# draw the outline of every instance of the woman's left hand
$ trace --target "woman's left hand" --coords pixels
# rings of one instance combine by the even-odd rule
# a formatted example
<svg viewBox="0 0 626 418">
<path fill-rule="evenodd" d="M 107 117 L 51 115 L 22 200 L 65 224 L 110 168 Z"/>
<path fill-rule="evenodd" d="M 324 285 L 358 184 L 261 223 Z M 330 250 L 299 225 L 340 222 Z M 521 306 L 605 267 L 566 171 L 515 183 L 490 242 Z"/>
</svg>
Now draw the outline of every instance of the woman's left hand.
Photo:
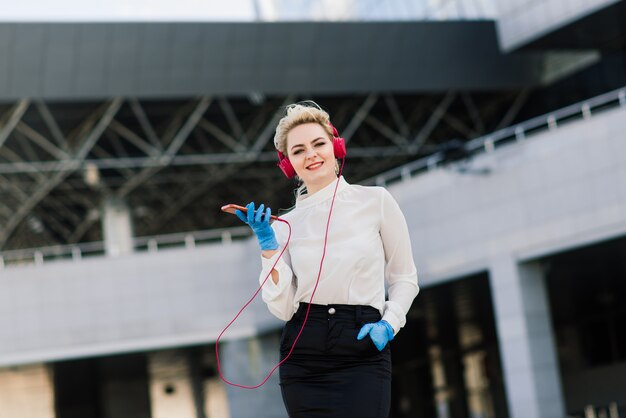
<svg viewBox="0 0 626 418">
<path fill-rule="evenodd" d="M 369 334 L 374 344 L 380 352 L 382 351 L 389 341 L 394 338 L 394 332 L 392 326 L 386 321 L 382 320 L 375 323 L 370 323 L 363 325 L 357 337 L 358 341 L 362 339 Z"/>
</svg>

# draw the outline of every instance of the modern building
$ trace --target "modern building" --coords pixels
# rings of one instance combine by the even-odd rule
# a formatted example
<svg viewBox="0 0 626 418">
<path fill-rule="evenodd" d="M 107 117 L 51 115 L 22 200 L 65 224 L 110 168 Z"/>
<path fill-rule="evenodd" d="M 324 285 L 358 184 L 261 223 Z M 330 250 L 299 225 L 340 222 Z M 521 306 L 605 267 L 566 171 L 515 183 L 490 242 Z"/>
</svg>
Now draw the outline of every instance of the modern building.
<svg viewBox="0 0 626 418">
<path fill-rule="evenodd" d="M 232 9 L 218 9 L 185 0 L 176 4 L 124 6 L 113 1 L 101 10 L 83 10 L 69 0 L 49 11 L 23 2 L 0 17 L 0 174 L 0 418 L 256 418 L 285 417 L 276 374 L 256 391 L 228 386 L 220 377 L 246 385 L 260 384 L 277 363 L 281 323 L 256 299 L 229 329 L 222 332 L 256 290 L 260 264 L 256 242 L 234 217 L 219 212 L 221 204 L 263 200 L 277 209 L 292 205 L 292 186 L 277 169 L 271 138 L 282 105 L 311 97 L 331 111 L 334 123 L 349 143 L 345 175 L 350 182 L 387 187 L 401 205 L 409 226 L 421 289 L 404 328 L 392 343 L 394 368 L 392 417 L 483 418 L 626 417 L 626 262 L 626 70 L 625 1 L 502 0 L 293 2 L 276 0 L 234 1 Z"/>
</svg>

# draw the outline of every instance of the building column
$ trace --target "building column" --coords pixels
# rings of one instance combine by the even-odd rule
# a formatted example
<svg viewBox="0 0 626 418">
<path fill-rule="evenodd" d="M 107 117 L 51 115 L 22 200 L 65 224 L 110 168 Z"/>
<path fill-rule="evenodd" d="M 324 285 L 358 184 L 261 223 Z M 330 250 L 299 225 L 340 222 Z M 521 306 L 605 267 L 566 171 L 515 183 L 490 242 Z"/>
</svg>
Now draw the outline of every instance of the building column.
<svg viewBox="0 0 626 418">
<path fill-rule="evenodd" d="M 55 418 L 53 378 L 51 368 L 44 364 L 29 365 L 1 368 L 0 373 L 0 417 L 43 418 Z"/>
<path fill-rule="evenodd" d="M 114 257 L 131 253 L 134 249 L 133 242 L 132 217 L 129 208 L 123 200 L 111 197 L 105 200 L 102 207 L 102 220 L 103 236 L 106 254 Z"/>
<path fill-rule="evenodd" d="M 565 413 L 555 342 L 552 331 L 552 324 L 549 305 L 543 272 L 539 263 L 528 263 L 520 264 L 510 256 L 504 255 L 493 260 L 490 264 L 490 280 L 500 349 L 504 374 L 510 418 L 563 418 Z"/>
<path fill-rule="evenodd" d="M 228 380 L 235 383 L 252 386 L 261 382 L 279 361 L 279 334 L 270 334 L 243 339 L 226 341 L 220 344 L 220 356 L 222 372 Z M 234 387 L 228 386 L 226 390 L 232 417 L 246 417 L 269 418 L 286 416 L 286 411 L 283 403 L 279 385 L 279 371 L 277 370 L 265 384 L 256 390 L 244 390 Z"/>
<path fill-rule="evenodd" d="M 197 413 L 190 376 L 189 364 L 183 352 L 176 350 L 148 353 L 148 368 L 152 418 L 197 418 Z"/>
</svg>

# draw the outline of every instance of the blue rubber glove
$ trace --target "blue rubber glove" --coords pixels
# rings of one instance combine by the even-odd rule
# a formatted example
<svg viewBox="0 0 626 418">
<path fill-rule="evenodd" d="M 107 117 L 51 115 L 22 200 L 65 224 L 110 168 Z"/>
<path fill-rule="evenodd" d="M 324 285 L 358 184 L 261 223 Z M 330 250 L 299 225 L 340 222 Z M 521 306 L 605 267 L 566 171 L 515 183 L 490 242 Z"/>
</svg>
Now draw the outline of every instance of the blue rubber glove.
<svg viewBox="0 0 626 418">
<path fill-rule="evenodd" d="M 394 337 L 394 331 L 391 325 L 386 321 L 382 320 L 375 323 L 370 323 L 363 325 L 357 337 L 358 341 L 362 339 L 369 334 L 374 344 L 379 351 L 382 351 L 389 341 L 391 341 Z"/>
<path fill-rule="evenodd" d="M 255 214 L 255 206 L 254 202 L 251 202 L 246 206 L 247 210 L 247 214 L 244 214 L 241 210 L 236 210 L 236 214 L 242 221 L 250 226 L 257 237 L 259 243 L 262 250 L 276 250 L 279 246 L 275 237 L 275 234 L 269 223 L 271 215 L 271 208 L 268 207 L 264 213 L 264 204 L 261 204 Z"/>
</svg>

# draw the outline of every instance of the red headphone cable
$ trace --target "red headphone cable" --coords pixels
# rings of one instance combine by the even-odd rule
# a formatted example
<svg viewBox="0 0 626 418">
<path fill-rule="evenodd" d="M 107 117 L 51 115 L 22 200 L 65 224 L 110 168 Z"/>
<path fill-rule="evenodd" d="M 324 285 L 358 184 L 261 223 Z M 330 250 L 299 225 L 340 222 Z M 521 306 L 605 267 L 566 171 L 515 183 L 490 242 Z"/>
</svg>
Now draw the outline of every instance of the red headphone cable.
<svg viewBox="0 0 626 418">
<path fill-rule="evenodd" d="M 318 274 L 314 288 L 310 298 L 304 320 L 298 333 L 287 355 L 276 365 L 272 369 L 262 382 L 253 386 L 237 384 L 226 379 L 222 374 L 219 356 L 219 342 L 222 336 L 226 331 L 238 318 L 254 299 L 258 294 L 271 275 L 274 268 L 282 256 L 288 245 L 291 237 L 291 226 L 289 222 L 279 217 L 275 219 L 288 225 L 289 231 L 288 237 L 283 249 L 274 263 L 268 274 L 254 294 L 244 305 L 235 316 L 221 332 L 216 340 L 215 349 L 218 373 L 221 379 L 229 385 L 245 389 L 256 389 L 265 384 L 276 370 L 281 365 L 289 358 L 293 351 L 297 342 L 301 335 L 308 320 L 309 313 L 313 299 L 319 283 L 327 246 L 329 226 L 336 195 L 343 168 L 345 161 L 343 157 L 338 177 L 335 187 L 327 220 L 325 234 L 322 257 L 320 263 Z"/>
</svg>

